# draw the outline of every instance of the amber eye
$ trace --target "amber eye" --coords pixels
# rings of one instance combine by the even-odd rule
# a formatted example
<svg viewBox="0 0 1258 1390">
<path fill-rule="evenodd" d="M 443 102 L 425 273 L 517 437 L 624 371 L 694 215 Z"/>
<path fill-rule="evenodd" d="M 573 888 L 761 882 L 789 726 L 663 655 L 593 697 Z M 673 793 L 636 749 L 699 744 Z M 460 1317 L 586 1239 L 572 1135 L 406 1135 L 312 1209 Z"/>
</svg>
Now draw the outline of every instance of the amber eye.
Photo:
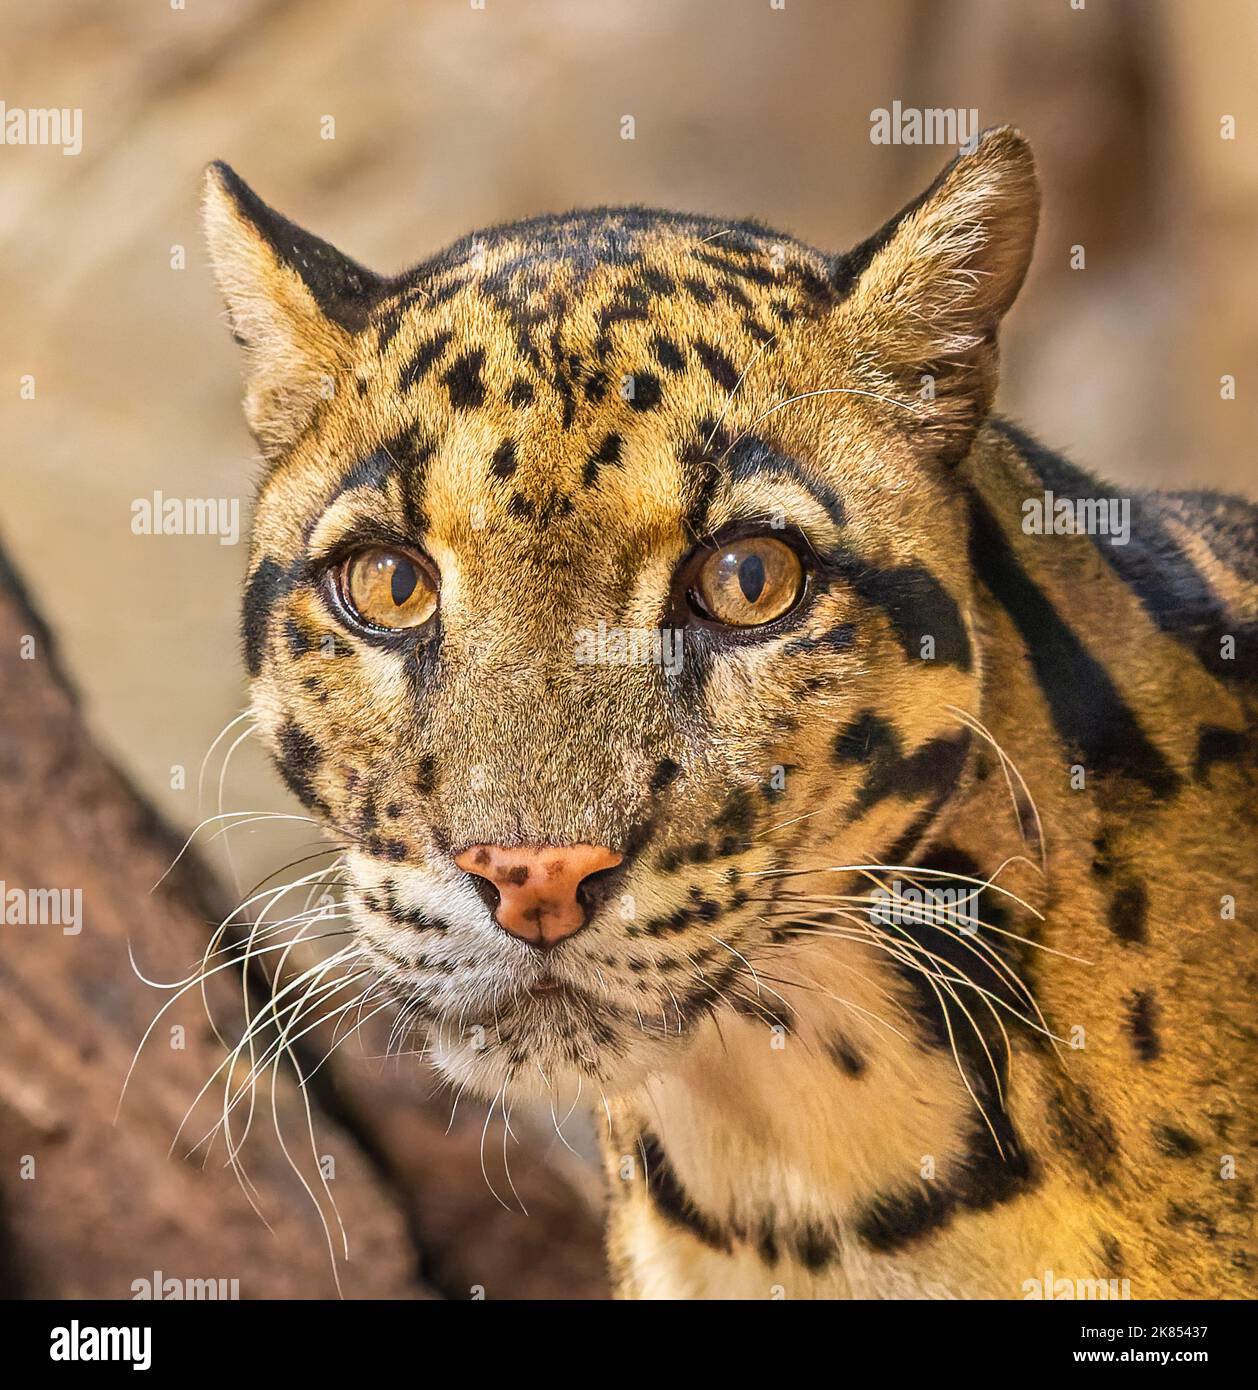
<svg viewBox="0 0 1258 1390">
<path fill-rule="evenodd" d="M 690 590 L 691 600 L 704 616 L 729 626 L 750 627 L 766 624 L 783 615 L 795 605 L 803 589 L 803 568 L 795 550 L 783 542 L 768 536 L 751 536 L 727 542 L 709 553 L 700 566 Z"/>
<path fill-rule="evenodd" d="M 354 553 L 343 565 L 340 576 L 341 595 L 348 608 L 365 623 L 379 628 L 404 629 L 421 625 L 434 614 L 437 603 L 437 588 L 427 569 L 419 560 L 400 551 L 383 548 L 370 548 Z"/>
</svg>

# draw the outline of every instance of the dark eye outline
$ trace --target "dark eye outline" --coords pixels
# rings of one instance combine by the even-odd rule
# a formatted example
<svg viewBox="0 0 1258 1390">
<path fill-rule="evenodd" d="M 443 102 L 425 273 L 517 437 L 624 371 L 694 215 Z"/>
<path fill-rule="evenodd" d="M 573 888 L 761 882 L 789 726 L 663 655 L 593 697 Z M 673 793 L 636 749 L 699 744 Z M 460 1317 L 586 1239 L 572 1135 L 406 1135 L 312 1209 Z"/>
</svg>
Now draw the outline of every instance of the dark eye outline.
<svg viewBox="0 0 1258 1390">
<path fill-rule="evenodd" d="M 364 636 L 391 644 L 409 644 L 426 638 L 435 630 L 440 612 L 441 587 L 439 575 L 435 565 L 427 556 L 412 545 L 399 543 L 390 539 L 375 538 L 370 540 L 358 540 L 343 546 L 325 561 L 323 590 L 334 614 L 344 626 Z M 349 596 L 347 581 L 350 568 L 364 553 L 382 551 L 401 555 L 414 566 L 421 578 L 429 583 L 436 597 L 434 610 L 423 622 L 403 627 L 388 627 L 373 623 L 358 611 Z"/>
<path fill-rule="evenodd" d="M 670 607 L 678 626 L 686 625 L 708 631 L 724 640 L 737 643 L 767 640 L 797 625 L 814 591 L 815 570 L 810 561 L 812 548 L 803 534 L 794 528 L 775 528 L 766 526 L 761 522 L 743 522 L 724 529 L 706 543 L 693 549 L 683 560 L 677 570 Z M 709 614 L 703 607 L 696 593 L 696 584 L 702 568 L 712 558 L 736 542 L 750 539 L 768 539 L 784 545 L 794 551 L 801 568 L 800 588 L 794 602 L 784 612 L 762 624 L 740 625 L 727 623 Z"/>
</svg>

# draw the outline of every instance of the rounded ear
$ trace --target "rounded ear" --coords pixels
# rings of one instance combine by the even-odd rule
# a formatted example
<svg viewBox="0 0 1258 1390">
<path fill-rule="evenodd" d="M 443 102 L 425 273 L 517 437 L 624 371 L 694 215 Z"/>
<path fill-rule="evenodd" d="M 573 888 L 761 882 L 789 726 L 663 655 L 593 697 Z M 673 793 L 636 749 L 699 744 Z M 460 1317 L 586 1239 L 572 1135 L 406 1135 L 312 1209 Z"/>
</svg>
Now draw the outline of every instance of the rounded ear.
<svg viewBox="0 0 1258 1390">
<path fill-rule="evenodd" d="M 209 165 L 204 180 L 203 221 L 215 275 L 225 299 L 233 332 L 246 354 L 245 415 L 264 455 L 273 458 L 292 445 L 309 423 L 320 400 L 328 396 L 337 372 L 349 359 L 352 336 L 365 324 L 371 308 L 381 297 L 387 282 L 272 210 L 224 163 Z"/>
<path fill-rule="evenodd" d="M 991 407 L 997 379 L 996 329 L 1021 287 L 1030 262 L 1038 221 L 1040 197 L 1033 157 L 1024 137 L 1008 127 L 985 132 L 972 152 L 960 154 L 919 197 L 866 242 L 835 262 L 835 287 L 846 296 L 837 313 L 870 378 L 888 394 L 908 395 L 930 447 L 948 462 L 963 456 L 979 423 Z"/>
</svg>

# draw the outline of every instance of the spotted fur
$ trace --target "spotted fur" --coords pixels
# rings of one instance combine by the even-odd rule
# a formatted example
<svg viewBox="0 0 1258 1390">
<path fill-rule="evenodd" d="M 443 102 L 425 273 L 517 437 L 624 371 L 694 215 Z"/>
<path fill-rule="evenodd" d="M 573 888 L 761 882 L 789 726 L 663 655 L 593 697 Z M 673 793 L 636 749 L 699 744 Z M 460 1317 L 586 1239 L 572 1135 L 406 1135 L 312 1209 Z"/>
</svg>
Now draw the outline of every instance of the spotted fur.
<svg viewBox="0 0 1258 1390">
<path fill-rule="evenodd" d="M 1231 497 L 1143 494 L 1133 499 L 1131 543 L 1023 533 L 1025 499 L 1111 492 L 993 414 L 997 329 L 1030 259 L 1039 202 L 1031 156 L 1020 136 L 996 130 L 862 247 L 834 257 L 755 224 L 628 208 L 599 208 L 486 229 L 395 278 L 371 273 L 269 209 L 224 165 L 209 170 L 205 213 L 213 258 L 248 365 L 246 410 L 265 458 L 242 621 L 255 710 L 287 786 L 350 848 L 351 901 L 361 942 L 430 1037 L 446 1075 L 486 1097 L 590 1101 L 606 1132 L 611 1262 L 621 1294 L 642 1297 L 1023 1297 L 1042 1277 L 1129 1281 L 1133 1297 L 1252 1294 L 1255 509 Z M 469 845 L 611 845 L 624 862 L 591 881 L 589 925 L 544 957 L 497 929 L 476 882 L 453 862 Z M 812 570 L 805 602 L 763 632 L 731 634 L 687 622 L 673 579 L 689 554 L 736 524 L 792 536 Z M 442 577 L 437 627 L 425 635 L 366 635 L 343 623 L 326 572 L 349 545 L 370 541 L 422 547 Z M 932 916 L 874 930 L 870 890 L 890 882 L 976 889 L 978 927 L 967 934 Z M 579 631 L 684 626 L 682 669 L 577 662 Z"/>
</svg>

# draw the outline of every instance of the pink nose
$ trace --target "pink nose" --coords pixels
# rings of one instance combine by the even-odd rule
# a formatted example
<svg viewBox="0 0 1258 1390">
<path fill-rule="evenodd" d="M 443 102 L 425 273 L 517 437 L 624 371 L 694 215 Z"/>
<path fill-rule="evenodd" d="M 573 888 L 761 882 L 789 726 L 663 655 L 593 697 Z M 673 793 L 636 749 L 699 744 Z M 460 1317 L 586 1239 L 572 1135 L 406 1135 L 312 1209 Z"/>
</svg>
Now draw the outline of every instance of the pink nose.
<svg viewBox="0 0 1258 1390">
<path fill-rule="evenodd" d="M 578 887 L 590 874 L 619 865 L 622 855 L 600 845 L 579 844 L 559 846 L 528 846 L 509 848 L 492 845 L 475 845 L 457 856 L 454 862 L 465 871 L 489 881 L 500 894 L 494 918 L 504 930 L 538 948 L 547 949 L 579 930 L 585 924 L 586 912 L 577 895 Z"/>
</svg>

